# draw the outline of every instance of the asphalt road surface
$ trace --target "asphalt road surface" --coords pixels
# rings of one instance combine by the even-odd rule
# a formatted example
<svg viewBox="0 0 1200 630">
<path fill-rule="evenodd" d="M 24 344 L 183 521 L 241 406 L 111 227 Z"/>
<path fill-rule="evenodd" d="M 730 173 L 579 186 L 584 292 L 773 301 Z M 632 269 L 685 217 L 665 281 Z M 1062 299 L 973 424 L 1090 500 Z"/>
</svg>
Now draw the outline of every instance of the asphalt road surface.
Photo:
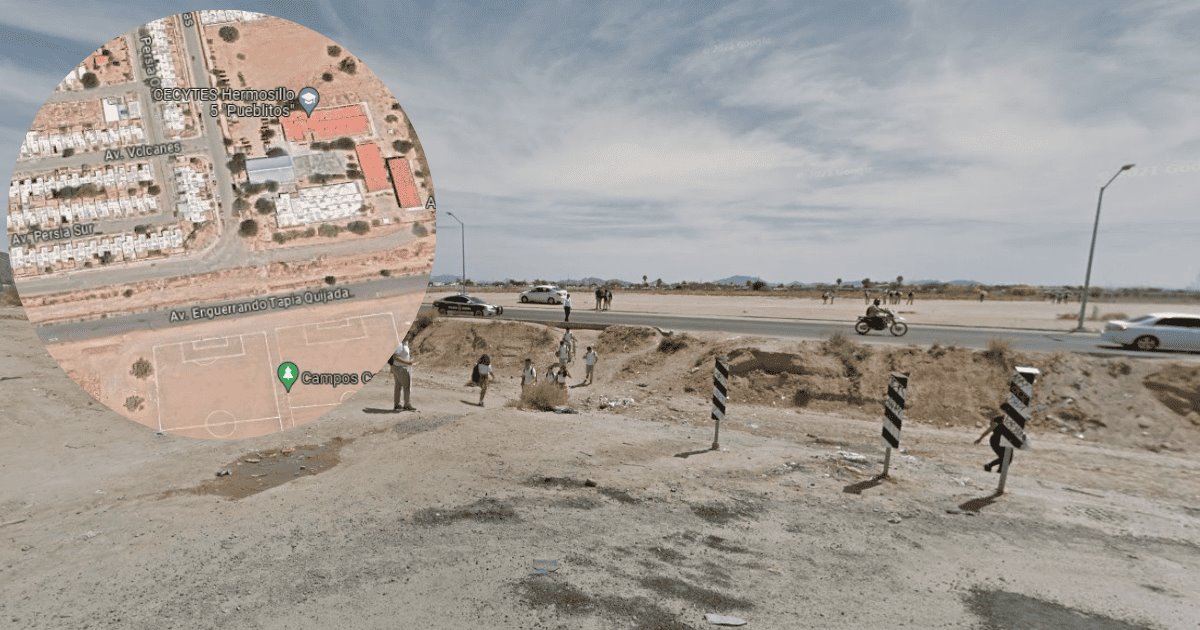
<svg viewBox="0 0 1200 630">
<path fill-rule="evenodd" d="M 115 335 L 142 330 L 158 330 L 186 326 L 190 321 L 173 323 L 169 322 L 169 314 L 167 310 L 137 313 L 81 322 L 73 322 L 40 326 L 36 328 L 39 337 L 46 343 L 68 342 Z M 320 287 L 328 290 L 349 289 L 353 297 L 348 300 L 338 300 L 335 304 L 344 304 L 369 299 L 412 294 L 424 290 L 427 281 L 425 275 L 382 278 L 366 282 Z M 226 301 L 179 305 L 180 309 L 190 310 L 193 306 L 207 307 L 247 301 L 253 299 L 271 297 L 270 295 L 257 295 Z M 298 290 L 274 294 L 278 296 L 296 294 Z M 240 316 L 222 316 L 219 321 L 226 321 Z M 320 310 L 309 310 L 315 317 L 319 316 Z M 262 311 L 255 313 L 249 313 L 243 316 L 262 315 Z M 281 314 L 289 311 L 277 310 Z"/>
<path fill-rule="evenodd" d="M 1013 350 L 1028 352 L 1068 352 L 1131 357 L 1200 360 L 1200 353 L 1160 352 L 1150 353 L 1122 348 L 1104 342 L 1096 333 L 1073 333 L 1032 330 L 920 325 L 910 325 L 908 334 L 900 338 L 881 331 L 873 331 L 864 337 L 854 333 L 852 321 L 838 322 L 777 318 L 684 316 L 646 313 L 573 309 L 570 323 L 587 324 L 613 324 L 651 326 L 666 330 L 708 332 L 806 339 L 825 339 L 835 332 L 841 332 L 856 341 L 881 344 L 930 346 L 935 343 L 978 349 L 986 348 L 990 340 L 998 338 L 1009 341 Z M 537 306 L 505 307 L 501 319 L 542 323 L 563 322 L 562 306 Z"/>
</svg>

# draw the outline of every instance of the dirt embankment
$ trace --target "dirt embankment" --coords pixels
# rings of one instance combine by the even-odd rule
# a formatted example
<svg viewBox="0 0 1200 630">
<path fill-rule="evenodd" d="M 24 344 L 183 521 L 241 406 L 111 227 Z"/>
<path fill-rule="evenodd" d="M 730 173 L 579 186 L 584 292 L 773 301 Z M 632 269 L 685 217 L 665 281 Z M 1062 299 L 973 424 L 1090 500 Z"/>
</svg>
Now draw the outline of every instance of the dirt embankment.
<svg viewBox="0 0 1200 630">
<path fill-rule="evenodd" d="M 612 326 L 599 333 L 576 330 L 580 345 L 594 345 L 602 358 L 597 380 L 630 382 L 668 396 L 709 396 L 714 358 L 722 354 L 730 357 L 730 405 L 753 405 L 812 410 L 861 418 L 879 415 L 890 372 L 909 373 L 908 421 L 944 427 L 982 427 L 998 412 L 1015 365 L 1032 366 L 1043 372 L 1035 387 L 1035 413 L 1029 424 L 1032 434 L 1057 432 L 1116 446 L 1168 451 L 1192 450 L 1200 446 L 1200 367 L 1147 359 L 1103 358 L 1064 353 L 1016 353 L 999 344 L 988 351 L 941 346 L 896 348 L 864 345 L 839 335 L 825 341 L 788 342 L 784 340 L 673 333 L 665 335 L 651 328 Z M 525 357 L 532 357 L 536 366 L 550 362 L 561 331 L 536 324 L 438 319 L 418 336 L 416 350 L 422 361 L 436 369 L 454 368 L 467 373 L 477 356 L 488 353 L 499 370 L 517 370 Z"/>
</svg>

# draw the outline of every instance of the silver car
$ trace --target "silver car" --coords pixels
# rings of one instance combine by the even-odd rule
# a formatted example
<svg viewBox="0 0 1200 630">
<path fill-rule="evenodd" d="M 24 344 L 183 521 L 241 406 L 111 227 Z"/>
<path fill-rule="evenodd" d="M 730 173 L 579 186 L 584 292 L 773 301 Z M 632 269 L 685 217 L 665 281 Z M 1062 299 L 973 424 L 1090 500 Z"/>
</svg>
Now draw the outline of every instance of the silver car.
<svg viewBox="0 0 1200 630">
<path fill-rule="evenodd" d="M 518 300 L 522 303 L 535 303 L 558 304 L 562 303 L 568 292 L 554 285 L 538 285 L 521 293 Z"/>
<path fill-rule="evenodd" d="M 1200 352 L 1200 315 L 1176 313 L 1155 313 L 1128 320 L 1116 320 L 1107 322 L 1101 336 L 1104 340 L 1125 346 L 1148 351 L 1159 349 Z"/>
</svg>

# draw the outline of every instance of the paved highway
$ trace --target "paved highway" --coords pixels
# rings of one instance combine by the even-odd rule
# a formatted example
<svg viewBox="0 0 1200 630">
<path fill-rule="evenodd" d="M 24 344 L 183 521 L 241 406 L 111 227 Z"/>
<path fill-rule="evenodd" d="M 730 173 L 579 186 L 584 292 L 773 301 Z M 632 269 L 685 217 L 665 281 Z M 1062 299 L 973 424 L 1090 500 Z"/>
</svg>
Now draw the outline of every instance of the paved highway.
<svg viewBox="0 0 1200 630">
<path fill-rule="evenodd" d="M 705 332 L 722 332 L 731 334 L 806 339 L 825 339 L 835 332 L 841 332 L 856 341 L 878 344 L 930 346 L 935 343 L 978 349 L 986 348 L 990 340 L 997 338 L 1008 340 L 1013 350 L 1031 352 L 1066 352 L 1147 358 L 1152 357 L 1191 360 L 1200 360 L 1200 354 L 1167 352 L 1149 353 L 1109 345 L 1094 333 L 1071 333 L 1033 330 L 980 328 L 924 325 L 911 325 L 908 334 L 898 338 L 876 330 L 863 337 L 853 331 L 853 321 L 839 322 L 777 318 L 687 316 L 634 312 L 573 310 L 571 323 L 586 324 L 611 324 L 653 326 L 666 330 Z M 563 312 L 559 306 L 505 306 L 501 319 L 541 323 L 562 322 Z"/>
<path fill-rule="evenodd" d="M 39 337 L 46 343 L 77 341 L 143 330 L 159 330 L 186 326 L 190 321 L 170 323 L 168 310 L 137 313 L 79 322 L 62 323 L 36 327 Z M 321 288 L 333 290 L 345 288 L 354 296 L 348 300 L 337 300 L 334 304 L 346 304 L 359 301 L 413 294 L 425 290 L 426 276 L 402 276 L 385 278 L 360 283 L 344 284 Z M 193 306 L 212 307 L 274 296 L 292 295 L 302 291 L 297 290 L 267 295 L 257 295 L 226 301 L 178 305 L 178 309 L 190 311 Z M 227 321 L 240 316 L 225 316 L 213 321 Z M 240 317 L 262 315 L 262 311 L 255 313 L 249 313 Z M 320 309 L 312 309 L 311 313 L 319 317 Z"/>
</svg>

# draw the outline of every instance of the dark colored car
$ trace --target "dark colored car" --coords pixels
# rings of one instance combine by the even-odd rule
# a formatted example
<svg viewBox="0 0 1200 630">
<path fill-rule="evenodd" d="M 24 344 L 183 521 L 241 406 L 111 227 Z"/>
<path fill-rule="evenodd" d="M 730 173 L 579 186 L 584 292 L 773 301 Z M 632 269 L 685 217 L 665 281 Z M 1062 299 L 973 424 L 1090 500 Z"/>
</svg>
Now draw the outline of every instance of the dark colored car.
<svg viewBox="0 0 1200 630">
<path fill-rule="evenodd" d="M 461 294 L 444 297 L 434 301 L 433 305 L 439 315 L 460 314 L 470 314 L 474 316 L 492 316 L 502 314 L 503 308 L 499 306 L 493 305 L 478 297 Z"/>
</svg>

